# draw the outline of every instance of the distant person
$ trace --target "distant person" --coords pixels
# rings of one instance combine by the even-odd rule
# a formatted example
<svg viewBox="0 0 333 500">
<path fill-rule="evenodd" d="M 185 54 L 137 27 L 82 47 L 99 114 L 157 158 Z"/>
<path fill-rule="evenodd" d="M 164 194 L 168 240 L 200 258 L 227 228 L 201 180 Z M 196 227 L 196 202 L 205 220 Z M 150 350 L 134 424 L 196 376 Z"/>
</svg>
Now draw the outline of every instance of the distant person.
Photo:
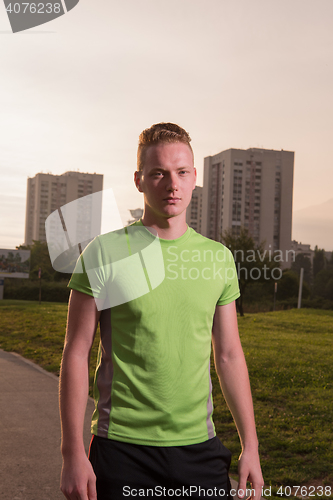
<svg viewBox="0 0 333 500">
<path fill-rule="evenodd" d="M 230 482 L 228 476 L 231 454 L 217 438 L 212 418 L 213 406 L 211 391 L 210 366 L 211 341 L 214 349 L 215 364 L 224 396 L 234 418 L 241 441 L 242 451 L 239 461 L 239 489 L 246 490 L 246 480 L 250 481 L 255 492 L 254 498 L 259 500 L 263 484 L 248 373 L 238 333 L 235 299 L 240 295 L 232 253 L 221 244 L 203 237 L 186 225 L 186 212 L 197 180 L 189 134 L 176 124 L 159 123 L 142 132 L 139 139 L 137 170 L 134 177 L 136 187 L 144 195 L 144 213 L 142 219 L 122 230 L 97 237 L 85 250 L 70 281 L 71 293 L 66 337 L 61 369 L 60 394 L 63 463 L 61 488 L 67 500 L 118 500 L 132 496 L 225 499 L 230 497 Z M 95 410 L 92 419 L 92 438 L 88 460 L 83 445 L 83 424 L 88 392 L 88 374 L 89 356 L 98 322 L 101 330 L 101 342 L 94 386 Z"/>
</svg>

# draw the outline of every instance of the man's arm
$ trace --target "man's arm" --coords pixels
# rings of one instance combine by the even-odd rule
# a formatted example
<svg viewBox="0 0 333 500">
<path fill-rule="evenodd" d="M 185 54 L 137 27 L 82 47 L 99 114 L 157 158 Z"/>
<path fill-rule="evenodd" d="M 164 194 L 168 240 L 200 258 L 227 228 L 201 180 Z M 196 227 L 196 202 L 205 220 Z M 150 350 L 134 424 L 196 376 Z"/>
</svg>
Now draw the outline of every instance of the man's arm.
<svg viewBox="0 0 333 500">
<path fill-rule="evenodd" d="M 61 489 L 67 500 L 97 500 L 95 475 L 85 452 L 83 438 L 84 419 L 89 389 L 89 356 L 100 314 L 97 309 L 94 298 L 90 296 L 74 290 L 71 294 L 69 305 L 67 329 L 60 374 L 60 411 L 62 431 L 62 440 L 61 449 L 63 457 L 63 465 L 61 479 Z"/>
<path fill-rule="evenodd" d="M 238 329 L 235 302 L 225 305 L 216 307 L 213 325 L 213 342 L 215 365 L 219 378 L 222 391 L 234 419 L 239 435 L 242 447 L 242 452 L 240 456 L 238 469 L 239 475 L 239 485 L 238 490 L 246 491 L 246 482 L 250 481 L 255 492 L 255 500 L 260 499 L 263 482 L 258 451 L 258 442 L 256 432 L 250 384 L 246 363 L 239 336 Z"/>
</svg>

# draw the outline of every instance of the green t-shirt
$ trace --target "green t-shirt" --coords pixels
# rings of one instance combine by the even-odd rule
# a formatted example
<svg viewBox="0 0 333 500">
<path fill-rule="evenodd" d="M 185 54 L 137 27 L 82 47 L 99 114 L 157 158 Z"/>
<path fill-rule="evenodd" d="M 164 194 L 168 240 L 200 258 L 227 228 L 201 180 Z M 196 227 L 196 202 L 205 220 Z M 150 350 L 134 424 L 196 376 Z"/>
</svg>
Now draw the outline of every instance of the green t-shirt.
<svg viewBox="0 0 333 500">
<path fill-rule="evenodd" d="M 160 446 L 188 445 L 205 441 L 215 435 L 212 413 L 213 409 L 211 390 L 210 367 L 211 337 L 213 318 L 216 306 L 228 304 L 238 298 L 239 290 L 235 266 L 231 252 L 221 244 L 203 237 L 190 228 L 179 238 L 174 240 L 157 239 L 140 221 L 126 228 L 100 236 L 91 242 L 82 254 L 69 284 L 71 288 L 95 297 L 97 306 L 101 311 L 100 329 L 101 339 L 94 385 L 95 411 L 92 418 L 92 433 L 99 436 L 130 443 Z"/>
</svg>

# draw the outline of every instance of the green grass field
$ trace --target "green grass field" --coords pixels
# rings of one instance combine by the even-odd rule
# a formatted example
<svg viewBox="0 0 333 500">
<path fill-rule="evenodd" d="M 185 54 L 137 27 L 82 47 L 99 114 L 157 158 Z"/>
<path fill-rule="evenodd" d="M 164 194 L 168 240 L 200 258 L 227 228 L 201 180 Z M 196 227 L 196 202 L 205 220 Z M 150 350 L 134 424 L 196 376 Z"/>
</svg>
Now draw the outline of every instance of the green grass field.
<svg viewBox="0 0 333 500">
<path fill-rule="evenodd" d="M 279 484 L 293 486 L 326 484 L 333 487 L 333 451 L 332 440 L 333 418 L 333 312 L 318 310 L 298 310 L 294 310 L 248 315 L 239 319 L 240 334 L 249 370 L 253 395 L 263 472 L 266 483 L 274 486 Z M 225 443 L 235 454 L 232 464 L 232 472 L 236 472 L 237 464 L 236 458 L 240 450 L 239 442 L 234 430 L 234 425 L 222 397 L 216 389 L 217 385 L 215 380 L 215 421 L 218 433 Z"/>
<path fill-rule="evenodd" d="M 333 451 L 332 440 L 333 418 L 333 311 L 303 309 L 247 315 L 239 320 L 240 334 L 250 374 L 260 447 L 260 452 L 265 483 L 272 486 L 276 495 L 278 486 L 307 486 L 307 492 L 319 492 L 309 487 L 328 486 L 322 498 L 333 497 Z M 34 361 L 47 370 L 58 374 L 60 363 L 66 323 L 67 306 L 63 304 L 10 301 L 0 301 L 0 348 L 18 353 Z M 217 431 L 222 441 L 234 454 L 231 469 L 232 474 L 237 474 L 237 459 L 240 452 L 240 446 L 235 426 L 218 387 L 217 378 L 212 369 L 215 408 L 214 418 Z M 91 380 L 97 349 L 97 341 L 92 352 Z"/>
<path fill-rule="evenodd" d="M 57 303 L 42 303 L 41 305 L 37 302 L 7 300 L 5 301 L 0 301 L 0 348 L 4 350 L 18 353 L 36 363 L 48 371 L 59 375 L 63 347 L 66 327 L 67 315 L 67 304 Z M 90 379 L 90 384 L 91 392 L 98 347 L 98 334 L 96 337 L 91 354 Z"/>
</svg>

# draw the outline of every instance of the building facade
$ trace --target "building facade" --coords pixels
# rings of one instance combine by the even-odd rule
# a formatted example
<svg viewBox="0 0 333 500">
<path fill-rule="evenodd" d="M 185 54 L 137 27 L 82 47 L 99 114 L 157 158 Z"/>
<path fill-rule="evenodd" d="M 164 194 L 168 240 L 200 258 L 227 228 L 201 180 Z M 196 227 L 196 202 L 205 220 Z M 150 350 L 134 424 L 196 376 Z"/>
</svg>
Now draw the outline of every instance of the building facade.
<svg viewBox="0 0 333 500">
<path fill-rule="evenodd" d="M 291 248 L 294 252 L 295 257 L 300 254 L 303 255 L 308 258 L 311 262 L 311 264 L 313 264 L 314 252 L 311 248 L 310 244 L 302 244 L 302 243 L 295 240 L 293 240 L 291 244 Z"/>
<path fill-rule="evenodd" d="M 221 242 L 222 232 L 230 228 L 235 235 L 239 234 L 241 226 L 246 227 L 256 243 L 265 242 L 265 248 L 272 251 L 279 250 L 285 252 L 291 248 L 292 212 L 294 157 L 294 152 L 280 151 L 253 148 L 246 150 L 230 149 L 213 156 L 205 157 L 204 162 L 203 209 L 202 218 L 202 235 Z"/>
<path fill-rule="evenodd" d="M 202 214 L 203 192 L 203 187 L 199 186 L 196 186 L 192 194 L 192 198 L 190 203 L 186 211 L 186 221 L 189 226 L 199 233 L 201 233 L 202 225 Z"/>
<path fill-rule="evenodd" d="M 50 214 L 67 204 L 83 197 L 103 190 L 103 175 L 68 171 L 61 175 L 57 175 L 38 173 L 34 178 L 28 178 L 27 185 L 26 217 L 25 230 L 25 245 L 31 245 L 33 240 L 46 241 L 45 226 L 45 221 Z"/>
</svg>

